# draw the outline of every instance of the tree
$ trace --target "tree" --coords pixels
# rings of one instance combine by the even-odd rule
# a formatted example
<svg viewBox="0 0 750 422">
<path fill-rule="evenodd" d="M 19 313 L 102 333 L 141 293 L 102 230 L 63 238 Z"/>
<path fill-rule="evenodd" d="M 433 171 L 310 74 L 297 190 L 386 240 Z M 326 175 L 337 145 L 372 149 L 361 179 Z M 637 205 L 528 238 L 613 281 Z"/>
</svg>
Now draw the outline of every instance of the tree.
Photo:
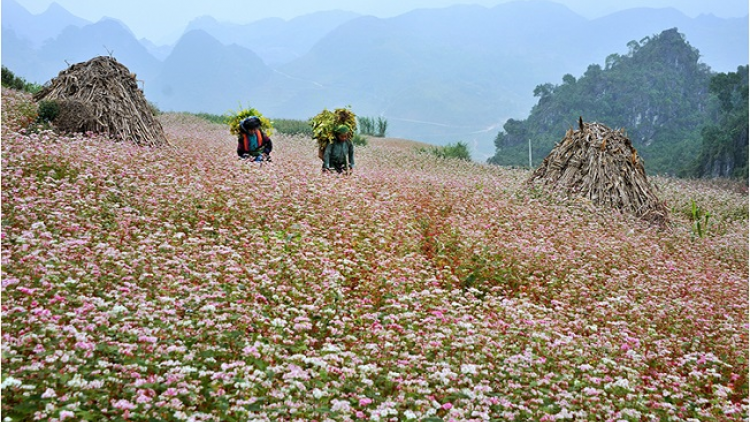
<svg viewBox="0 0 750 422">
<path fill-rule="evenodd" d="M 683 171 L 682 175 L 701 177 L 730 177 L 748 180 L 748 87 L 748 65 L 738 67 L 737 72 L 720 73 L 712 77 L 709 86 L 709 90 L 715 97 L 719 110 L 714 123 L 708 124 L 702 129 L 702 147 L 699 155 L 688 168 Z"/>
<path fill-rule="evenodd" d="M 531 139 L 535 166 L 544 159 L 569 128 L 575 126 L 580 115 L 588 122 L 600 122 L 614 128 L 626 128 L 629 137 L 647 163 L 646 168 L 649 173 L 675 174 L 699 153 L 701 140 L 701 128 L 705 125 L 710 97 L 708 90 L 711 73 L 708 67 L 699 63 L 700 53 L 688 44 L 677 29 L 673 28 L 651 37 L 628 43 L 629 53 L 625 55 L 613 54 L 607 57 L 605 69 L 596 64 L 590 65 L 582 77 L 577 79 L 569 73 L 563 76 L 561 86 L 548 83 L 538 85 L 533 92 L 538 99 L 526 120 L 508 120 L 495 140 L 496 154 L 487 162 L 500 165 L 523 166 L 528 165 L 528 144 Z"/>
</svg>

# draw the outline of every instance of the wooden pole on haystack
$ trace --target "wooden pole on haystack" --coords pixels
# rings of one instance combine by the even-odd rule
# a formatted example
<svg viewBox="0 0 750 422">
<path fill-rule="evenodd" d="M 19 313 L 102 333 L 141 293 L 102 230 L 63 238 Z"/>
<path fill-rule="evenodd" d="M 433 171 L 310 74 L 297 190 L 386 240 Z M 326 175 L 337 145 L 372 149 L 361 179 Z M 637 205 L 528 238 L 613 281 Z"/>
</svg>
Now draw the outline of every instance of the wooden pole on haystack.
<svg viewBox="0 0 750 422">
<path fill-rule="evenodd" d="M 529 161 L 529 168 L 533 168 L 532 159 L 532 153 L 531 140 L 529 137 L 528 143 Z"/>
</svg>

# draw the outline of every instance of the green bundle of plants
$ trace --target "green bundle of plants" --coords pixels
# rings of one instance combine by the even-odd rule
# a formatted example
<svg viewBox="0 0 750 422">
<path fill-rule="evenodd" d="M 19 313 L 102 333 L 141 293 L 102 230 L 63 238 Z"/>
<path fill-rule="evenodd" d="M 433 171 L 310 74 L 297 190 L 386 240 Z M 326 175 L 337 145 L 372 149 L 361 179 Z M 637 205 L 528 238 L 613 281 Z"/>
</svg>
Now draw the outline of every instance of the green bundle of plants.
<svg viewBox="0 0 750 422">
<path fill-rule="evenodd" d="M 348 108 L 338 108 L 333 111 L 325 109 L 309 121 L 313 131 L 313 138 L 317 141 L 318 149 L 323 150 L 330 143 L 336 139 L 335 129 L 341 125 L 347 126 L 352 134 L 355 134 L 357 129 L 357 116 Z"/>
<path fill-rule="evenodd" d="M 269 137 L 273 132 L 274 128 L 271 120 L 260 113 L 257 109 L 250 107 L 244 108 L 240 107 L 239 111 L 233 112 L 235 111 L 229 112 L 226 116 L 226 121 L 230 128 L 230 133 L 234 135 L 239 135 L 239 124 L 247 117 L 255 116 L 259 118 L 261 122 L 261 128 Z"/>
</svg>

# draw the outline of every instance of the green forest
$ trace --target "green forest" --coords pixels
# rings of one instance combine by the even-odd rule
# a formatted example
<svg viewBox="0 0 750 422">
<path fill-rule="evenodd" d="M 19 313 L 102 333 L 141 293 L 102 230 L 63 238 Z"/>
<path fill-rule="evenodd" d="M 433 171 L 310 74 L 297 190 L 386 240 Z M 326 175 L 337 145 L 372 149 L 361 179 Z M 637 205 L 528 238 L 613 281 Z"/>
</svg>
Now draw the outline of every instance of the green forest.
<svg viewBox="0 0 750 422">
<path fill-rule="evenodd" d="M 676 27 L 656 35 L 628 43 L 629 52 L 625 55 L 613 54 L 607 57 L 604 68 L 596 64 L 591 65 L 579 79 L 569 74 L 564 75 L 560 86 L 548 83 L 536 86 L 533 94 L 539 99 L 526 120 L 509 119 L 495 139 L 496 153 L 487 162 L 505 166 L 528 166 L 530 149 L 532 165 L 537 167 L 563 137 L 567 129 L 575 126 L 580 116 L 587 122 L 598 122 L 615 129 L 623 128 L 645 162 L 647 173 L 687 177 L 727 177 L 748 179 L 748 65 L 739 66 L 736 72 L 716 73 L 700 61 L 700 52 L 691 46 Z"/>
</svg>

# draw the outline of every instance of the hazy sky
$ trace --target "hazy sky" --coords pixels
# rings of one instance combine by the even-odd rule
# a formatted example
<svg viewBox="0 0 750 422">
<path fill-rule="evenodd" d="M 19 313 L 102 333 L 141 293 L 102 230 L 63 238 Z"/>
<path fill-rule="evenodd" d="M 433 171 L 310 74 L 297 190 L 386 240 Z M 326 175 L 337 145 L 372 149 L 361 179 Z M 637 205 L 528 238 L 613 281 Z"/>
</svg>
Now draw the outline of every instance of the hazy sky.
<svg viewBox="0 0 750 422">
<path fill-rule="evenodd" d="M 76 16 L 95 22 L 105 16 L 121 20 L 140 38 L 144 37 L 158 43 L 174 42 L 192 19 L 207 14 L 221 21 L 243 24 L 269 17 L 278 17 L 287 19 L 321 10 L 345 10 L 380 17 L 391 17 L 418 8 L 435 8 L 458 4 L 476 4 L 489 7 L 511 0 L 266 0 L 262 1 L 250 0 L 54 0 Z M 705 12 L 721 17 L 743 17 L 748 15 L 748 0 L 556 0 L 586 18 L 594 18 L 619 10 L 636 7 L 674 7 L 692 18 Z M 17 0 L 22 5 L 32 13 L 37 14 L 47 9 L 53 0 Z"/>
</svg>

